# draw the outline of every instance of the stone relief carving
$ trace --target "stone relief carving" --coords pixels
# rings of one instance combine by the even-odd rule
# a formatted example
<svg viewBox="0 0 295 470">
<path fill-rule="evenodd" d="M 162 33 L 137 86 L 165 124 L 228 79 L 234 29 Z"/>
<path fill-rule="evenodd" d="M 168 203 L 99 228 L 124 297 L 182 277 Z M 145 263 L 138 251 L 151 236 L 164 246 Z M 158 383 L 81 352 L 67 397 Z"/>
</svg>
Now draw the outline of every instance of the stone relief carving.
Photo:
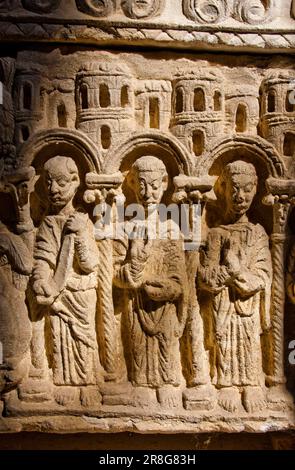
<svg viewBox="0 0 295 470">
<path fill-rule="evenodd" d="M 235 411 L 239 408 L 241 390 L 243 404 L 248 413 L 260 410 L 266 405 L 260 336 L 263 331 L 270 328 L 270 291 L 272 279 L 271 257 L 268 237 L 261 225 L 249 222 L 247 215 L 256 192 L 257 184 L 257 175 L 253 165 L 242 161 L 236 161 L 225 166 L 221 177 L 220 188 L 223 193 L 226 208 L 224 220 L 225 224 L 210 230 L 206 247 L 202 253 L 199 274 L 200 289 L 208 293 L 208 317 L 205 321 L 211 331 L 206 333 L 206 338 L 212 338 L 212 372 L 213 380 L 219 390 L 219 404 L 228 411 Z"/>
<path fill-rule="evenodd" d="M 286 106 L 292 75 L 255 69 L 255 74 L 241 67 L 242 80 L 237 80 L 236 72 L 220 66 L 218 71 L 201 61 L 181 63 L 181 70 L 170 62 L 164 74 L 155 60 L 148 71 L 145 57 L 138 54 L 130 59 L 101 51 L 97 54 L 75 52 L 65 58 L 60 54 L 47 66 L 43 56 L 23 55 L 8 66 L 10 98 L 8 102 L 10 125 L 17 124 L 12 135 L 7 124 L 2 133 L 17 150 L 17 157 L 2 160 L 6 170 L 0 188 L 14 203 L 16 213 L 10 221 L 4 204 L 0 238 L 3 286 L 0 314 L 11 330 L 10 310 L 19 310 L 24 328 L 8 335 L 0 328 L 3 343 L 16 334 L 24 347 L 21 361 L 13 348 L 1 370 L 2 398 L 6 413 L 15 416 L 37 416 L 74 413 L 78 417 L 86 412 L 121 420 L 121 411 L 139 419 L 142 413 L 172 413 L 182 422 L 191 423 L 203 413 L 218 426 L 228 417 L 254 422 L 257 428 L 274 412 L 284 427 L 293 408 L 285 385 L 284 356 L 284 337 L 285 287 L 292 300 L 293 265 L 292 255 L 285 284 L 285 254 L 290 207 L 292 203 L 292 126 L 294 110 L 289 102 L 285 119 L 278 120 Z M 130 203 L 142 207 L 141 217 L 135 220 L 130 212 L 118 237 L 107 231 L 117 225 L 116 212 L 119 206 L 130 210 Z M 180 218 L 163 219 L 160 206 L 172 203 Z M 25 125 L 30 126 L 28 136 L 19 132 Z M 188 212 L 187 220 L 181 212 L 184 206 Z M 21 288 L 16 287 L 16 279 L 22 281 Z M 64 67 L 70 58 L 71 68 Z"/>
<path fill-rule="evenodd" d="M 53 383 L 57 386 L 56 393 L 56 401 L 63 405 L 67 405 L 76 398 L 77 391 L 80 387 L 82 404 L 89 404 L 91 399 L 98 399 L 98 395 L 95 391 L 92 398 L 85 386 L 96 385 L 101 378 L 101 374 L 96 335 L 96 301 L 97 271 L 99 263 L 98 252 L 94 237 L 93 227 L 87 215 L 74 209 L 73 201 L 80 183 L 78 168 L 71 158 L 58 156 L 48 160 L 44 167 L 44 179 L 49 205 L 48 212 L 37 232 L 35 249 L 34 253 L 33 288 L 38 304 L 44 306 L 44 314 L 49 315 L 52 347 L 52 357 Z"/>
<path fill-rule="evenodd" d="M 26 289 L 32 269 L 32 258 L 31 254 L 34 242 L 34 228 L 30 214 L 29 197 L 34 188 L 35 178 L 35 172 L 33 168 L 27 168 L 1 178 L 0 183 L 0 192 L 3 199 L 4 194 L 8 196 L 6 202 L 14 212 L 14 219 L 16 223 L 10 229 L 8 222 L 4 223 L 3 215 L 1 215 L 0 230 L 0 276 L 1 280 L 0 305 L 0 332 L 1 352 L 0 391 L 4 393 L 12 389 L 28 376 L 30 365 L 30 354 L 31 324 L 26 303 Z"/>
<path fill-rule="evenodd" d="M 149 18 L 153 17 L 159 14 L 163 7 L 163 0 L 122 0 L 121 4 L 123 12 L 130 18 L 136 19 Z"/>
<path fill-rule="evenodd" d="M 84 13 L 98 17 L 105 17 L 111 14 L 115 8 L 115 4 L 114 0 L 76 0 L 76 4 L 78 9 Z"/>
<path fill-rule="evenodd" d="M 22 0 L 23 7 L 28 10 L 33 11 L 33 12 L 42 14 L 43 13 L 50 13 L 55 10 L 60 6 L 61 2 L 61 0 Z"/>
<path fill-rule="evenodd" d="M 229 10 L 229 2 L 226 0 L 219 1 L 217 0 L 183 0 L 183 12 L 189 19 L 203 23 L 215 23 L 219 22 L 223 20 L 228 16 Z"/>
<path fill-rule="evenodd" d="M 132 383 L 139 387 L 151 387 L 157 389 L 158 399 L 163 406 L 173 407 L 178 406 L 181 395 L 177 394 L 177 388 L 181 383 L 181 367 L 179 341 L 183 332 L 187 316 L 187 285 L 184 252 L 181 240 L 174 240 L 173 226 L 167 228 L 167 222 L 161 223 L 160 217 L 158 223 L 153 222 L 152 226 L 157 226 L 158 232 L 153 238 L 147 231 L 147 226 L 138 224 L 133 227 L 134 238 L 130 241 L 126 239 L 115 243 L 114 252 L 114 261 L 115 265 L 114 280 L 115 285 L 123 289 L 127 289 L 129 300 L 126 304 L 127 308 L 128 342 L 130 350 L 130 360 L 128 374 Z M 162 196 L 168 185 L 168 175 L 164 163 L 154 156 L 143 156 L 133 164 L 128 177 L 128 182 L 131 186 L 136 196 L 137 202 L 143 206 L 146 213 L 146 221 L 149 222 L 148 217 L 159 217 L 157 206 L 162 201 Z M 167 239 L 162 239 L 165 229 L 167 233 Z"/>
<path fill-rule="evenodd" d="M 8 58 L 0 58 L 0 80 L 2 84 L 2 89 L 3 103 L 0 108 L 0 143 L 1 157 L 5 162 L 5 167 L 9 167 L 12 166 L 15 159 L 15 148 L 13 140 L 14 136 L 15 121 L 14 116 L 14 107 L 12 95 L 12 91 L 15 69 L 15 63 L 14 59 Z"/>
<path fill-rule="evenodd" d="M 233 3 L 227 0 L 220 1 L 214 0 L 202 0 L 198 1 L 192 0 L 183 0 L 183 13 L 190 19 L 202 23 L 218 23 L 232 16 L 239 21 L 250 24 L 255 24 L 265 22 L 269 20 L 271 16 L 273 5 L 273 1 L 269 0 L 265 2 L 261 0 L 250 0 L 246 2 L 245 1 L 235 0 Z"/>
<path fill-rule="evenodd" d="M 269 20 L 271 15 L 273 5 L 273 1 L 269 0 L 266 2 L 259 0 L 250 0 L 246 2 L 241 1 L 237 1 L 235 4 L 234 13 L 234 17 L 240 21 L 245 22 L 249 24 L 257 24 L 265 22 Z"/>
</svg>

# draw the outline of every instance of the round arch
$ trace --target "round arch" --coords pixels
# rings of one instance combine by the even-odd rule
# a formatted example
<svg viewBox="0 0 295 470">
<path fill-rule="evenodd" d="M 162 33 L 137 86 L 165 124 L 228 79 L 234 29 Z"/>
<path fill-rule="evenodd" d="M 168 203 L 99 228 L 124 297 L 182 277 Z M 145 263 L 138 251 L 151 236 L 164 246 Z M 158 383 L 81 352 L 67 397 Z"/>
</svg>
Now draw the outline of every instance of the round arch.
<svg viewBox="0 0 295 470">
<path fill-rule="evenodd" d="M 31 166 L 39 167 L 43 165 L 46 160 L 57 155 L 61 155 L 70 156 L 76 160 L 84 173 L 94 171 L 100 172 L 102 167 L 102 160 L 97 147 L 90 139 L 89 137 L 77 130 L 73 129 L 62 129 L 58 128 L 49 130 L 41 131 L 37 133 L 30 139 L 21 146 L 19 158 L 21 166 Z"/>
<path fill-rule="evenodd" d="M 145 155 L 153 155 L 162 159 L 169 169 L 170 164 L 174 169 L 171 174 L 175 173 L 175 175 L 180 173 L 188 175 L 192 175 L 194 170 L 194 161 L 190 153 L 177 138 L 172 135 L 168 135 L 160 131 L 154 130 L 146 132 L 134 134 L 126 141 L 110 152 L 107 156 L 103 167 L 104 173 L 110 174 L 120 170 L 124 170 L 127 164 L 127 159 L 129 166 L 137 159 Z"/>
<path fill-rule="evenodd" d="M 228 161 L 233 160 L 237 154 L 244 155 L 247 159 L 257 161 L 257 159 L 266 167 L 268 176 L 277 177 L 284 177 L 286 169 L 283 162 L 280 157 L 278 152 L 275 147 L 264 139 L 258 136 L 235 136 L 217 142 L 213 148 L 208 152 L 197 162 L 196 169 L 198 175 L 209 174 L 221 157 L 228 156 Z"/>
</svg>

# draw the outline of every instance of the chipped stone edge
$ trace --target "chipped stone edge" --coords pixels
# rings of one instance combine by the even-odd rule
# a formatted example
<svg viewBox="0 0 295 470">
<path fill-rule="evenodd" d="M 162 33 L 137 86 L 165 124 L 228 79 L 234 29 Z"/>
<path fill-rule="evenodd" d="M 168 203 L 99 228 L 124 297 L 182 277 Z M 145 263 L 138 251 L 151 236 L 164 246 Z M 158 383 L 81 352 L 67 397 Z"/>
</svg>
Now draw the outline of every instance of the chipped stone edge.
<svg viewBox="0 0 295 470">
<path fill-rule="evenodd" d="M 295 49 L 295 33 L 288 31 L 249 31 L 245 30 L 231 31 L 220 29 L 216 30 L 186 29 L 175 29 L 171 26 L 118 24 L 114 23 L 90 25 L 72 23 L 62 24 L 52 23 L 8 22 L 0 19 L 0 42 L 20 41 L 29 43 L 33 41 L 82 44 L 95 45 L 149 46 L 171 48 L 189 48 L 193 50 L 200 50 L 205 49 L 214 51 L 219 50 L 229 51 L 287 53 Z"/>
</svg>

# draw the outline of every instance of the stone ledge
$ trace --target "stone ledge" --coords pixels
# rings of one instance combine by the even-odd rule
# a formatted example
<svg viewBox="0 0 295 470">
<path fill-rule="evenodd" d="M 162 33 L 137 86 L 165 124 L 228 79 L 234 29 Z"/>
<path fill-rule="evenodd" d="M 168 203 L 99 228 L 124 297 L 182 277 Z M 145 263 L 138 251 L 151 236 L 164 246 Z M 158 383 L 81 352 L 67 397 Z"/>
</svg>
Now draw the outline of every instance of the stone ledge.
<svg viewBox="0 0 295 470">
<path fill-rule="evenodd" d="M 193 50 L 222 50 L 226 52 L 234 51 L 251 52 L 261 52 L 290 53 L 295 47 L 295 34 L 293 29 L 283 31 L 264 29 L 247 30 L 243 28 L 232 29 L 224 28 L 213 28 L 207 25 L 204 29 L 188 27 L 176 28 L 154 24 L 101 22 L 87 21 L 88 25 L 77 22 L 70 22 L 66 24 L 55 22 L 42 23 L 38 22 L 7 22 L 0 18 L 0 42 L 18 41 L 27 42 L 45 41 L 50 42 L 83 44 L 94 45 L 143 46 L 173 48 L 185 48 L 189 47 Z"/>
</svg>

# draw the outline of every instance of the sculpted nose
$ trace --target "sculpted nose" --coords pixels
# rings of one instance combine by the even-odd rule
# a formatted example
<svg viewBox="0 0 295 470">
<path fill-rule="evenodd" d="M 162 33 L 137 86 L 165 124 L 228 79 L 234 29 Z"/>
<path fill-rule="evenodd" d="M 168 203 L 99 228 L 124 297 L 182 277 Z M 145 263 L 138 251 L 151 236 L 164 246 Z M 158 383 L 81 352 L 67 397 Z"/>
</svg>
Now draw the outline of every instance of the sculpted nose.
<svg viewBox="0 0 295 470">
<path fill-rule="evenodd" d="M 52 182 L 51 187 L 51 189 L 50 187 L 52 193 L 54 193 L 54 194 L 58 192 L 59 189 L 58 186 L 56 182 Z"/>
</svg>

